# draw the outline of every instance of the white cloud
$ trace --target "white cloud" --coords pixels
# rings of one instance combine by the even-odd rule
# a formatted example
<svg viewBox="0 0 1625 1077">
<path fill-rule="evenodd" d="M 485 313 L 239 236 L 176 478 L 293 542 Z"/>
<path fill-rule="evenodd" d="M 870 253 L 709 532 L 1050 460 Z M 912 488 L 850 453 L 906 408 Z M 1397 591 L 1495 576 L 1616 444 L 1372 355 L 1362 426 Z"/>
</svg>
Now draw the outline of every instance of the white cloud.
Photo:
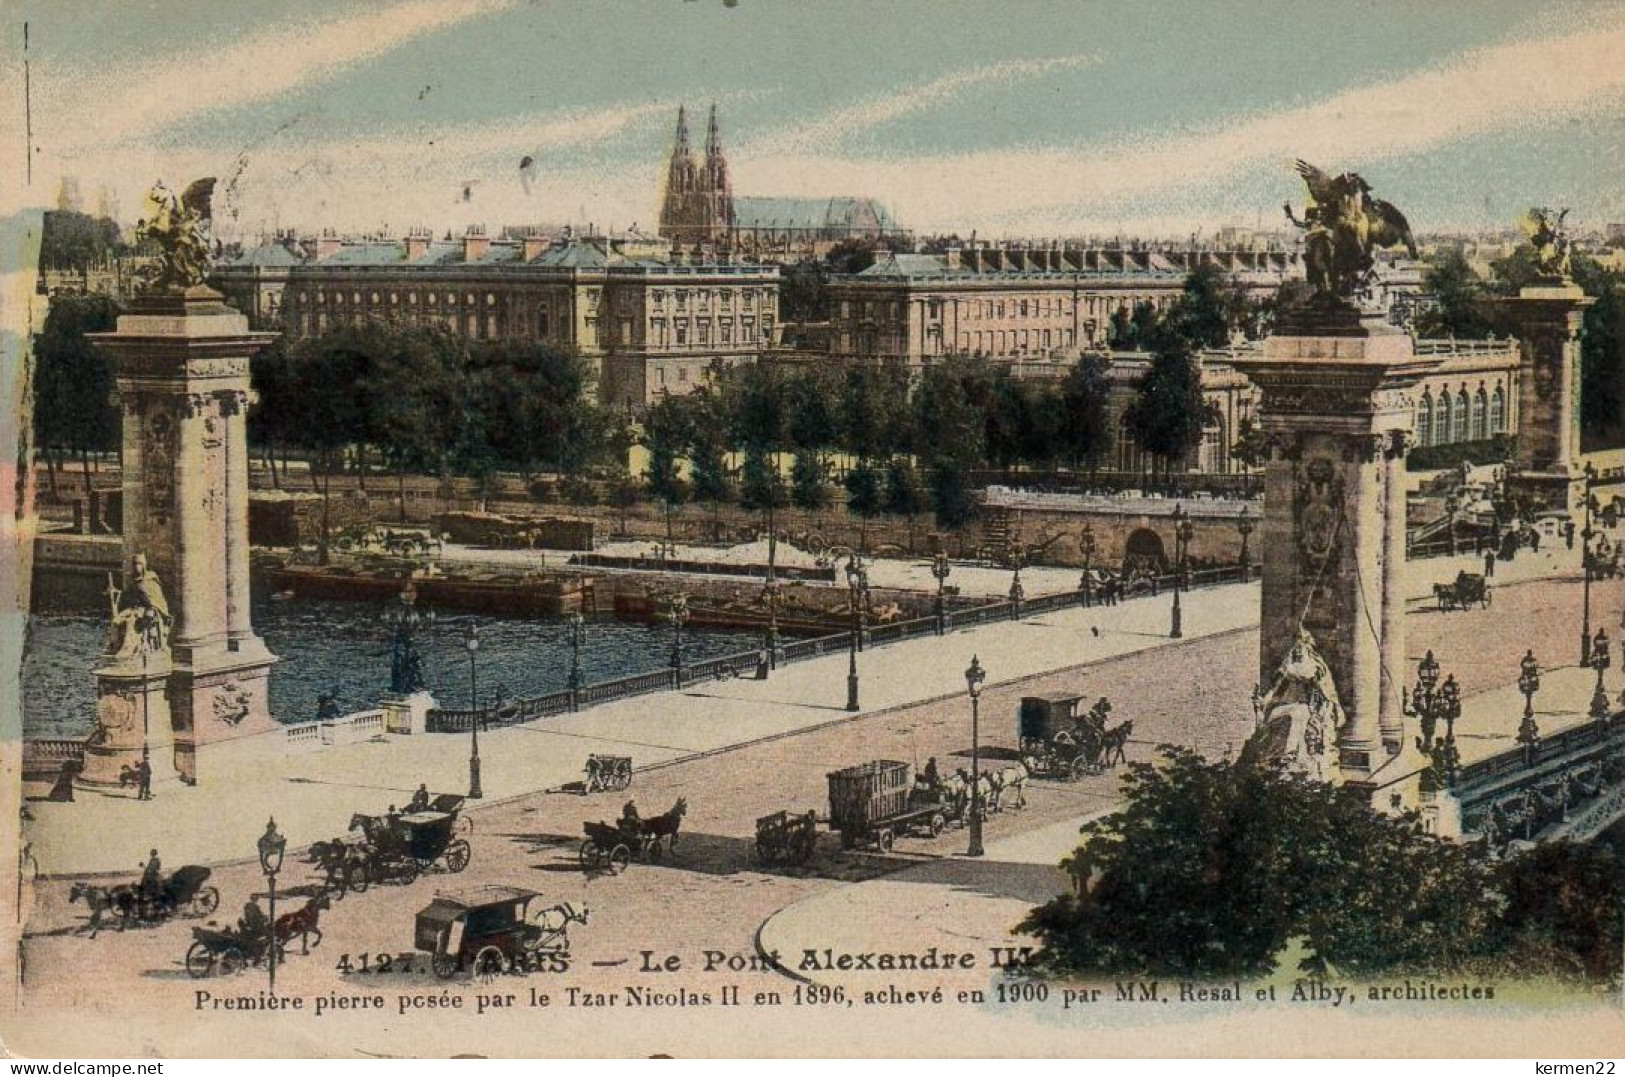
<svg viewBox="0 0 1625 1077">
<path fill-rule="evenodd" d="M 76 72 L 73 79 L 42 80 L 36 112 L 36 130 L 50 130 L 62 148 L 135 140 L 161 132 L 180 121 L 281 96 L 305 84 L 321 81 L 419 38 L 513 5 L 517 0 L 410 0 L 385 7 L 367 5 L 362 12 L 314 25 L 278 26 L 220 49 L 164 55 L 127 67 L 112 65 L 93 72 Z"/>
<path fill-rule="evenodd" d="M 805 152 L 831 148 L 850 135 L 872 129 L 899 117 L 918 112 L 945 101 L 969 89 L 991 83 L 1009 83 L 1056 71 L 1098 62 L 1098 57 L 1090 54 L 1060 57 L 1019 60 L 983 66 L 953 73 L 832 111 L 740 145 L 738 152 L 745 155 L 769 156 L 789 152 Z"/>
<path fill-rule="evenodd" d="M 1332 170 L 1357 167 L 1487 133 L 1539 127 L 1561 119 L 1599 115 L 1625 98 L 1625 25 L 1611 24 L 1547 38 L 1506 44 L 1469 53 L 1447 64 L 1379 84 L 1352 89 L 1306 106 L 1238 117 L 1212 130 L 1171 135 L 1147 132 L 1112 143 L 1060 149 L 997 149 L 964 154 L 875 159 L 793 153 L 735 161 L 736 188 L 802 195 L 869 194 L 892 200 L 900 218 L 917 228 L 964 227 L 979 220 L 1051 220 L 1058 223 L 1087 219 L 1090 205 L 1133 200 L 1154 217 L 1164 196 L 1194 191 L 1247 169 L 1279 161 L 1285 176 L 1290 160 L 1301 156 Z"/>
</svg>

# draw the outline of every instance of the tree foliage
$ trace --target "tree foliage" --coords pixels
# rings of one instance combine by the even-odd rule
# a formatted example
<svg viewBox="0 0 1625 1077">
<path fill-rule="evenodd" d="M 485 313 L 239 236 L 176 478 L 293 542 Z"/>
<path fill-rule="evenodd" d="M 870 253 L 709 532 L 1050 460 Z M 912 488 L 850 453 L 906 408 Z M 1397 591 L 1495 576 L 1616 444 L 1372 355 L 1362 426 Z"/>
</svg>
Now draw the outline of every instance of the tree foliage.
<svg viewBox="0 0 1625 1077">
<path fill-rule="evenodd" d="M 1158 764 L 1134 763 L 1125 779 L 1122 810 L 1083 827 L 1083 843 L 1062 865 L 1078 883 L 1076 890 L 1035 909 L 1021 927 L 1043 938 L 1042 961 L 1057 970 L 1122 975 L 1213 977 L 1258 976 L 1270 973 L 1291 940 L 1306 951 L 1303 971 L 1361 976 L 1393 971 L 1443 973 L 1482 959 L 1498 917 L 1491 869 L 1464 846 L 1424 834 L 1417 817 L 1379 815 L 1356 792 L 1293 776 L 1256 761 L 1209 762 L 1187 749 L 1164 746 Z"/>
<path fill-rule="evenodd" d="M 69 453 L 78 454 L 85 463 L 84 479 L 88 496 L 90 485 L 88 455 L 115 448 L 119 434 L 118 412 L 111 401 L 113 386 L 112 368 L 108 357 L 86 339 L 86 333 L 109 332 L 116 328 L 118 309 L 110 298 L 98 295 L 60 295 L 53 298 L 42 330 L 34 342 L 33 417 L 35 439 L 38 447 L 56 460 Z"/>
</svg>

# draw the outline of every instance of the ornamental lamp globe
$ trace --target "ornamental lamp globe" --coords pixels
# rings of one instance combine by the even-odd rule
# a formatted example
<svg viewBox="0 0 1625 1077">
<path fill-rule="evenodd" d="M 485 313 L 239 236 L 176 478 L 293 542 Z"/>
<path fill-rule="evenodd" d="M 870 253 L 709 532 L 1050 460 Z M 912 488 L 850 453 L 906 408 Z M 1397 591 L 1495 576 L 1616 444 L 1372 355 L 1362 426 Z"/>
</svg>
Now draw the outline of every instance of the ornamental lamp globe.
<svg viewBox="0 0 1625 1077">
<path fill-rule="evenodd" d="M 287 838 L 278 831 L 273 817 L 268 823 L 266 830 L 258 840 L 257 844 L 259 859 L 263 872 L 268 875 L 274 875 L 280 871 L 287 842 Z"/>
</svg>

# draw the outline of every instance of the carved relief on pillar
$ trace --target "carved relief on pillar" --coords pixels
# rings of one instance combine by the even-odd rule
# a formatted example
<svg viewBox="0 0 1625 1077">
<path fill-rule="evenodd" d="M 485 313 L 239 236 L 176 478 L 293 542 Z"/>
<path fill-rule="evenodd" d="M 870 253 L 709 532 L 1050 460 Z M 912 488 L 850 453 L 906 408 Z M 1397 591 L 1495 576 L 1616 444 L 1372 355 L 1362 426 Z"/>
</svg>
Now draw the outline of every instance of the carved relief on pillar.
<svg viewBox="0 0 1625 1077">
<path fill-rule="evenodd" d="M 174 474 L 176 454 L 176 423 L 171 406 L 165 398 L 152 394 L 142 394 L 140 404 L 144 416 L 141 452 L 149 518 L 153 524 L 161 527 L 170 525 L 175 513 L 175 497 Z"/>
<path fill-rule="evenodd" d="M 219 412 L 221 416 L 228 419 L 246 411 L 252 402 L 250 391 L 244 390 L 222 390 L 214 394 L 219 404 Z"/>
<path fill-rule="evenodd" d="M 213 718 L 218 722 L 234 727 L 247 717 L 250 710 L 251 696 L 245 691 L 241 690 L 235 681 L 227 681 L 215 688 L 211 701 L 211 710 Z"/>
<path fill-rule="evenodd" d="M 1264 435 L 1262 441 L 1266 457 L 1270 461 L 1289 461 L 1294 462 L 1301 458 L 1302 451 L 1302 434 L 1269 433 Z"/>
<path fill-rule="evenodd" d="M 1341 535 L 1344 513 L 1344 481 L 1338 463 L 1329 457 L 1316 455 L 1300 461 L 1294 469 L 1293 527 L 1300 576 L 1315 581 L 1323 580 L 1335 560 L 1341 545 Z"/>
</svg>

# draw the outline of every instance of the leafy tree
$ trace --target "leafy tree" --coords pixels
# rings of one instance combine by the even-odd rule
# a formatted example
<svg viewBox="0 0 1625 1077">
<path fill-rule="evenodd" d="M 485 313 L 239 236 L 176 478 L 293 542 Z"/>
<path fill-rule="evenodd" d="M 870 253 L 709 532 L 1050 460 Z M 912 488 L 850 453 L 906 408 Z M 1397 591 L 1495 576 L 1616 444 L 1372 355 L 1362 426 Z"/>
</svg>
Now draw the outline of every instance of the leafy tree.
<svg viewBox="0 0 1625 1077">
<path fill-rule="evenodd" d="M 1243 290 L 1214 265 L 1201 265 L 1187 274 L 1179 297 L 1170 309 L 1165 320 L 1171 323 L 1170 328 L 1181 335 L 1195 347 L 1221 347 L 1228 344 L 1232 327 L 1237 327 L 1246 314 L 1249 305 Z"/>
<path fill-rule="evenodd" d="M 546 343 L 514 340 L 476 343 L 472 348 L 466 373 L 474 388 L 475 411 L 484 419 L 491 450 L 504 466 L 517 470 L 527 482 L 541 466 L 551 465 L 568 474 L 575 474 L 595 455 L 604 434 L 603 422 L 590 398 L 590 367 L 575 351 Z"/>
<path fill-rule="evenodd" d="M 904 517 L 908 520 L 909 547 L 912 552 L 915 520 L 917 516 L 927 508 L 927 499 L 915 470 L 907 459 L 899 456 L 891 459 L 888 463 L 886 473 L 885 507 L 887 512 Z"/>
<path fill-rule="evenodd" d="M 904 419 L 906 412 L 905 392 L 894 377 L 884 371 L 869 366 L 851 366 L 845 371 L 840 385 L 836 416 L 840 446 L 859 461 L 873 460 L 900 446 L 896 428 Z"/>
<path fill-rule="evenodd" d="M 931 503 L 938 525 L 946 529 L 958 529 L 975 518 L 977 508 L 969 468 L 960 460 L 946 455 L 933 461 L 927 471 Z"/>
<path fill-rule="evenodd" d="M 1105 360 L 1097 354 L 1085 353 L 1068 373 L 1059 388 L 1061 419 L 1057 433 L 1057 453 L 1075 466 L 1087 462 L 1091 470 L 1095 468 L 1099 454 L 1106 444 L 1109 415 Z"/>
<path fill-rule="evenodd" d="M 780 317 L 787 322 L 819 322 L 829 319 L 829 310 L 826 286 L 828 271 L 823 264 L 815 262 L 799 262 L 783 268 L 779 300 Z"/>
<path fill-rule="evenodd" d="M 860 520 L 860 551 L 866 550 L 866 536 L 868 523 L 883 512 L 884 504 L 881 477 L 873 465 L 866 460 L 849 470 L 845 476 L 846 504 L 848 512 Z"/>
<path fill-rule="evenodd" d="M 43 213 L 39 266 L 43 269 L 81 271 L 105 263 L 109 256 L 120 252 L 124 249 L 118 224 L 110 218 L 93 216 L 74 210 L 60 209 Z"/>
<path fill-rule="evenodd" d="M 785 432 L 789 445 L 798 450 L 821 454 L 836 444 L 835 387 L 830 378 L 816 370 L 808 369 L 795 374 L 786 386 L 787 410 Z"/>
<path fill-rule="evenodd" d="M 1108 344 L 1113 350 L 1126 351 L 1138 351 L 1146 349 L 1159 321 L 1155 305 L 1148 301 L 1140 301 L 1130 310 L 1120 307 L 1111 316 L 1108 328 Z"/>
<path fill-rule="evenodd" d="M 739 491 L 741 507 L 762 515 L 764 529 L 769 536 L 770 554 L 776 543 L 776 513 L 789 505 L 790 498 L 775 458 L 763 448 L 752 446 L 745 450 Z"/>
<path fill-rule="evenodd" d="M 1251 416 L 1241 418 L 1238 424 L 1236 440 L 1231 448 L 1231 456 L 1241 464 L 1246 472 L 1260 467 L 1267 463 L 1269 453 L 1264 433 Z"/>
<path fill-rule="evenodd" d="M 294 396 L 303 402 L 302 420 L 297 428 L 297 443 L 312 454 L 311 478 L 322 499 L 319 557 L 324 564 L 328 559 L 330 539 L 330 478 L 343 449 L 365 438 L 368 425 L 368 395 L 365 387 L 377 358 L 374 352 L 378 340 L 365 331 L 367 327 L 342 327 L 334 331 L 299 343 L 293 356 Z M 404 476 L 404 458 L 399 473 Z M 404 514 L 404 493 L 402 489 L 402 510 Z"/>
<path fill-rule="evenodd" d="M 1211 417 L 1211 409 L 1202 392 L 1199 364 L 1188 341 L 1175 332 L 1160 332 L 1157 337 L 1149 369 L 1137 385 L 1135 395 L 1124 412 L 1124 420 L 1140 448 L 1162 462 L 1165 476 L 1171 472 L 1172 461 L 1183 457 L 1200 443 L 1204 427 Z"/>
<path fill-rule="evenodd" d="M 302 419 L 302 401 L 296 393 L 296 375 L 287 338 L 281 336 L 255 354 L 250 361 L 251 383 L 259 400 L 247 415 L 247 430 L 250 442 L 260 448 L 275 488 L 280 489 L 285 475 L 287 446 L 298 441 L 298 429 Z M 278 451 L 282 454 L 280 470 L 278 466 Z"/>
<path fill-rule="evenodd" d="M 114 331 L 119 310 L 109 297 L 97 295 L 60 295 L 53 298 L 41 332 L 34 343 L 33 412 L 35 440 L 46 456 L 49 481 L 54 495 L 57 471 L 65 454 L 76 453 L 81 460 L 86 497 L 92 490 L 89 454 L 108 451 L 116 446 L 119 432 L 119 414 L 110 402 L 113 386 L 111 361 L 86 339 L 86 333 Z"/>
<path fill-rule="evenodd" d="M 943 363 L 926 369 L 914 396 L 914 426 L 920 456 L 926 465 L 931 501 L 939 525 L 950 530 L 961 526 L 974 517 L 976 509 L 970 471 L 982 458 L 985 432 L 984 405 L 991 387 L 984 362 L 954 356 Z"/>
<path fill-rule="evenodd" d="M 691 415 L 680 398 L 663 396 L 645 412 L 643 442 L 649 454 L 647 481 L 651 496 L 662 502 L 665 512 L 667 542 L 673 540 L 673 511 L 688 500 L 691 492 L 688 482 L 682 478 L 679 460 L 692 439 Z"/>
<path fill-rule="evenodd" d="M 724 385 L 724 396 L 713 398 L 728 414 L 728 427 L 734 445 L 742 449 L 754 448 L 769 451 L 777 450 L 783 442 L 789 414 L 789 396 L 784 376 L 777 367 L 765 364 L 744 364 L 730 371 Z"/>
<path fill-rule="evenodd" d="M 1621 974 L 1625 941 L 1622 937 L 1622 912 L 1625 908 L 1625 859 L 1606 841 L 1588 845 L 1557 842 L 1542 844 L 1502 864 L 1497 882 L 1506 903 L 1493 934 L 1513 966 L 1531 973 L 1547 971 L 1601 983 L 1617 983 Z"/>
<path fill-rule="evenodd" d="M 617 510 L 617 535 L 627 535 L 627 514 L 642 501 L 642 492 L 638 483 L 630 474 L 621 473 L 611 486 L 608 495 L 608 503 Z"/>
<path fill-rule="evenodd" d="M 733 490 L 729 481 L 726 454 L 727 418 L 723 402 L 710 390 L 702 388 L 679 400 L 690 410 L 690 469 L 693 500 L 711 506 L 713 540 L 720 533 L 720 507 L 733 499 Z"/>
<path fill-rule="evenodd" d="M 1581 344 L 1581 416 L 1582 448 L 1587 451 L 1621 447 L 1625 442 L 1625 343 L 1625 273 L 1604 268 L 1588 256 L 1574 258 L 1575 281 L 1596 301 L 1585 311 Z"/>
<path fill-rule="evenodd" d="M 1423 338 L 1442 338 L 1446 337 L 1481 338 L 1489 333 L 1491 326 L 1485 307 L 1488 292 L 1483 281 L 1471 267 L 1459 247 L 1448 247 L 1441 250 L 1424 273 L 1424 291 L 1432 301 L 1416 315 L 1414 326 L 1417 336 Z"/>
<path fill-rule="evenodd" d="M 1062 865 L 1075 879 L 1075 892 L 1036 908 L 1020 927 L 1043 938 L 1041 961 L 1057 971 L 1128 975 L 1211 977 L 1267 975 L 1293 939 L 1307 950 L 1303 971 L 1323 974 L 1329 966 L 1346 975 L 1371 975 L 1393 970 L 1446 972 L 1476 959 L 1495 913 L 1489 870 L 1466 847 L 1425 834 L 1414 815 L 1393 817 L 1377 813 L 1354 791 L 1296 777 L 1244 755 L 1235 762 L 1209 762 L 1188 749 L 1163 746 L 1158 764 L 1131 764 L 1120 811 L 1082 827 L 1083 843 Z"/>
<path fill-rule="evenodd" d="M 791 474 L 791 497 L 795 506 L 803 511 L 816 515 L 822 512 L 830 504 L 830 495 L 827 483 L 827 470 L 817 453 L 810 449 L 800 449 L 794 455 Z"/>
</svg>

